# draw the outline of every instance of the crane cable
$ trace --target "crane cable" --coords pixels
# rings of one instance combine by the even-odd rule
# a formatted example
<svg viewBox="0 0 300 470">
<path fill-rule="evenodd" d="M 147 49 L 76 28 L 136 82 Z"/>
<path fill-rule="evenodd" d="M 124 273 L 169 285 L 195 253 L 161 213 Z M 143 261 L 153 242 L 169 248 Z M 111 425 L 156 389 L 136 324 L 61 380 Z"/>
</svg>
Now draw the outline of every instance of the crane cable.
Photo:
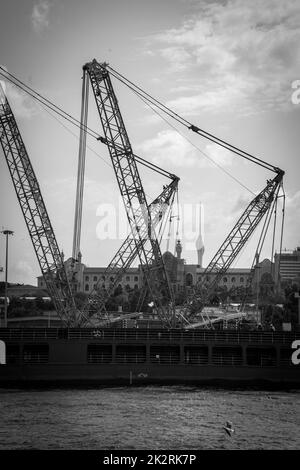
<svg viewBox="0 0 300 470">
<path fill-rule="evenodd" d="M 142 97 L 134 90 L 133 91 L 144 103 L 147 106 L 163 120 L 167 123 L 167 125 L 174 129 L 178 134 L 188 142 L 198 151 L 213 164 L 217 167 L 242 187 L 248 191 L 250 193 L 255 196 L 255 193 L 237 178 L 219 164 L 205 152 L 201 149 L 188 138 L 173 125 L 155 109 L 154 109 L 152 105 Z"/>
<path fill-rule="evenodd" d="M 7 80 L 37 101 L 45 107 L 46 107 L 73 125 L 80 129 L 84 129 L 88 135 L 98 141 L 103 139 L 98 133 L 89 127 L 83 125 L 79 120 L 68 113 L 48 99 L 43 96 L 27 85 L 12 74 L 4 69 L 1 65 L 0 68 L 0 75 Z M 150 162 L 137 155 L 134 155 L 135 159 L 140 163 L 150 169 L 164 176 L 173 177 L 169 172 Z"/>
<path fill-rule="evenodd" d="M 0 67 L 0 74 L 6 79 L 36 100 L 66 120 L 80 129 L 85 129 L 88 135 L 99 141 L 100 137 L 99 134 L 88 126 L 83 126 L 81 122 L 70 114 L 66 112 L 61 108 L 26 84 L 1 66 Z M 253 194 L 253 192 L 216 162 L 192 142 L 187 137 L 180 133 L 176 127 L 173 128 L 179 133 L 188 141 L 200 152 L 213 163 L 239 184 Z M 116 72 L 110 67 L 108 68 L 114 72 L 111 72 L 114 77 L 119 80 L 127 86 L 136 94 L 147 101 L 146 97 L 141 95 L 141 93 L 125 82 L 126 78 L 119 74 L 124 80 L 115 75 Z M 141 163 L 147 166 L 155 171 L 155 168 L 159 173 L 160 171 L 167 173 L 166 171 L 136 155 L 134 156 L 139 159 Z M 177 116 L 177 121 L 183 124 L 179 119 L 181 118 L 177 114 L 173 112 L 173 115 Z M 161 104 L 161 111 L 166 112 L 163 107 L 167 108 Z M 171 110 L 167 113 L 172 118 Z M 155 102 L 159 103 L 158 101 L 153 98 Z M 136 86 L 138 90 L 142 90 L 140 88 Z M 146 96 L 150 96 L 145 92 L 144 92 Z M 167 120 L 168 125 L 172 126 Z M 163 120 L 164 118 L 158 113 Z M 158 104 L 151 103 L 156 106 Z M 182 118 L 184 121 L 189 122 Z M 127 81 L 131 83 L 133 82 Z"/>
<path fill-rule="evenodd" d="M 187 128 L 196 132 L 203 137 L 232 152 L 269 170 L 275 171 L 278 169 L 270 164 L 257 157 L 247 152 L 242 150 L 235 146 L 196 126 L 156 99 L 137 85 L 112 68 L 111 66 L 107 65 L 107 67 L 110 71 L 113 76 L 133 91 L 133 90 L 142 97 L 146 100 L 151 102 L 155 106 L 167 114 L 172 118 Z"/>
<path fill-rule="evenodd" d="M 266 213 L 265 219 L 263 225 L 257 245 L 253 259 L 248 280 L 244 297 L 241 303 L 241 310 L 243 310 L 245 306 L 248 296 L 249 296 L 254 274 L 255 266 L 260 257 L 265 241 L 266 237 L 270 224 L 274 210 L 276 211 L 278 195 L 280 189 L 280 185 L 276 191 L 275 196 L 272 203 Z M 271 260 L 272 262 L 272 257 Z"/>
</svg>

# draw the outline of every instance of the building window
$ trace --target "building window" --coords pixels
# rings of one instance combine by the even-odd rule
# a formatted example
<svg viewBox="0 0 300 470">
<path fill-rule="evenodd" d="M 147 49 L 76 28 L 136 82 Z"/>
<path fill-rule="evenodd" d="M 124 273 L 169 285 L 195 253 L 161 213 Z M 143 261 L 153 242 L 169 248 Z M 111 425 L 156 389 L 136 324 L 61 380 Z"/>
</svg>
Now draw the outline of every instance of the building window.
<svg viewBox="0 0 300 470">
<path fill-rule="evenodd" d="M 134 278 L 135 283 L 136 282 L 138 282 L 138 277 L 136 275 Z"/>
<path fill-rule="evenodd" d="M 106 280 L 105 276 L 102 276 L 102 280 L 105 281 Z"/>
<path fill-rule="evenodd" d="M 244 282 L 244 278 L 242 277 L 240 277 L 240 282 L 243 283 Z"/>
<path fill-rule="evenodd" d="M 96 289 L 97 288 L 97 284 L 94 284 L 93 289 Z"/>
<path fill-rule="evenodd" d="M 97 276 L 94 276 L 93 279 L 94 282 L 97 282 Z"/>
<path fill-rule="evenodd" d="M 227 277 L 224 277 L 223 280 L 224 283 L 227 283 Z"/>
<path fill-rule="evenodd" d="M 130 281 L 130 276 L 126 276 L 126 280 L 127 282 Z"/>
<path fill-rule="evenodd" d="M 208 276 L 206 276 L 206 281 L 209 281 L 210 279 L 210 277 Z"/>
<path fill-rule="evenodd" d="M 85 286 L 85 291 L 89 291 L 89 286 L 87 283 Z"/>
<path fill-rule="evenodd" d="M 232 283 L 235 283 L 236 279 L 235 277 L 232 277 L 231 280 Z"/>
<path fill-rule="evenodd" d="M 110 282 L 114 282 L 114 277 L 112 275 L 110 278 Z"/>
<path fill-rule="evenodd" d="M 188 286 L 192 286 L 193 284 L 193 275 L 191 273 L 187 273 L 186 275 L 185 282 L 186 280 L 186 285 Z"/>
<path fill-rule="evenodd" d="M 87 281 L 89 281 L 89 276 L 85 276 L 85 281 L 89 282 Z"/>
</svg>

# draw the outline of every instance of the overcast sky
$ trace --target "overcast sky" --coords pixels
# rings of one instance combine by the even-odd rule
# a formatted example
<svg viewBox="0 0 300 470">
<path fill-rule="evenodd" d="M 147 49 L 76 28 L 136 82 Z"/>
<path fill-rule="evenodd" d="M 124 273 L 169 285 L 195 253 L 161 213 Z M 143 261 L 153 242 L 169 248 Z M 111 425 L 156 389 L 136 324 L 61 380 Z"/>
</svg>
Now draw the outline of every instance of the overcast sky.
<svg viewBox="0 0 300 470">
<path fill-rule="evenodd" d="M 300 104 L 292 103 L 293 82 L 300 79 L 300 2 L 296 0 L 234 0 L 230 1 L 174 0 L 66 0 L 32 1 L 2 0 L 1 5 L 0 28 L 0 64 L 70 113 L 80 117 L 82 64 L 94 58 L 104 61 L 196 125 L 285 170 L 285 188 L 287 197 L 283 248 L 292 249 L 300 245 L 299 132 Z M 204 207 L 204 266 L 214 254 L 253 195 L 261 190 L 272 173 L 215 147 L 178 124 L 173 128 L 157 116 L 123 85 L 113 82 L 134 151 L 180 177 L 179 197 L 181 205 L 202 203 Z M 78 147 L 78 129 L 68 126 L 72 133 L 25 95 L 9 87 L 9 98 L 38 179 L 59 244 L 67 256 L 71 256 Z M 106 229 L 101 218 L 110 203 L 124 216 L 119 202 L 117 186 L 106 149 L 102 144 L 89 140 L 89 144 L 101 157 L 89 150 L 87 156 L 82 243 L 83 261 L 90 266 L 105 266 L 121 243 L 117 236 L 112 239 L 104 239 Z M 1 149 L 0 154 L 0 228 L 14 229 L 15 235 L 10 241 L 10 282 L 34 283 L 40 272 Z M 191 212 L 187 209 L 183 225 L 185 230 L 182 236 L 183 256 L 189 263 L 196 263 L 197 258 L 194 246 L 196 235 Z M 150 199 L 159 193 L 167 181 L 141 170 L 146 192 Z M 236 266 L 248 268 L 254 256 L 255 237 L 236 262 Z M 91 96 L 89 125 L 96 130 L 101 128 Z M 211 163 L 196 147 L 205 152 L 246 187 L 249 191 Z M 3 235 L 0 240 L 0 266 L 4 265 L 5 246 Z M 270 238 L 263 255 L 270 258 Z"/>
</svg>

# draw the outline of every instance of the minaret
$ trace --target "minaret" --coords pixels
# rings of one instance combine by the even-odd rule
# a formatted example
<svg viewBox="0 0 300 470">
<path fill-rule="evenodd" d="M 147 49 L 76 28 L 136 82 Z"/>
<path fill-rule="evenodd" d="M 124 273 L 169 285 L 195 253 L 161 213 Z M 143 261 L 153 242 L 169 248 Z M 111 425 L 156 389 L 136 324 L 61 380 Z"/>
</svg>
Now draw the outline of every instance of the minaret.
<svg viewBox="0 0 300 470">
<path fill-rule="evenodd" d="M 182 246 L 180 240 L 177 240 L 176 249 L 177 260 L 178 259 L 182 258 L 181 257 L 182 250 Z"/>
<path fill-rule="evenodd" d="M 196 246 L 198 261 L 198 265 L 201 269 L 203 266 L 203 255 L 205 250 L 204 245 L 204 232 L 203 234 L 204 224 L 203 222 L 204 218 L 204 213 L 202 203 L 200 203 L 200 212 L 199 229 L 199 233 L 198 237 L 196 241 Z"/>
</svg>

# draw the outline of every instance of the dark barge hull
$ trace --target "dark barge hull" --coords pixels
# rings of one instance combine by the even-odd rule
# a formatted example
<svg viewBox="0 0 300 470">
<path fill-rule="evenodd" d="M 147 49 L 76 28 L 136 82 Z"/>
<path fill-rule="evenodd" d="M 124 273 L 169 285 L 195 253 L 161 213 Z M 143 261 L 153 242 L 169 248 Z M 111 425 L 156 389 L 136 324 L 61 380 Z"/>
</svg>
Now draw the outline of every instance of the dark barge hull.
<svg viewBox="0 0 300 470">
<path fill-rule="evenodd" d="M 25 385 L 43 386 L 56 385 L 102 386 L 110 384 L 121 385 L 172 384 L 193 384 L 231 386 L 257 385 L 262 386 L 281 386 L 291 388 L 300 388 L 300 366 L 292 363 L 293 342 L 300 339 L 300 332 L 262 332 L 227 330 L 197 330 L 119 329 L 83 329 L 25 328 L 23 329 L 0 329 L 0 339 L 6 344 L 6 365 L 0 365 L 0 386 Z"/>
</svg>

